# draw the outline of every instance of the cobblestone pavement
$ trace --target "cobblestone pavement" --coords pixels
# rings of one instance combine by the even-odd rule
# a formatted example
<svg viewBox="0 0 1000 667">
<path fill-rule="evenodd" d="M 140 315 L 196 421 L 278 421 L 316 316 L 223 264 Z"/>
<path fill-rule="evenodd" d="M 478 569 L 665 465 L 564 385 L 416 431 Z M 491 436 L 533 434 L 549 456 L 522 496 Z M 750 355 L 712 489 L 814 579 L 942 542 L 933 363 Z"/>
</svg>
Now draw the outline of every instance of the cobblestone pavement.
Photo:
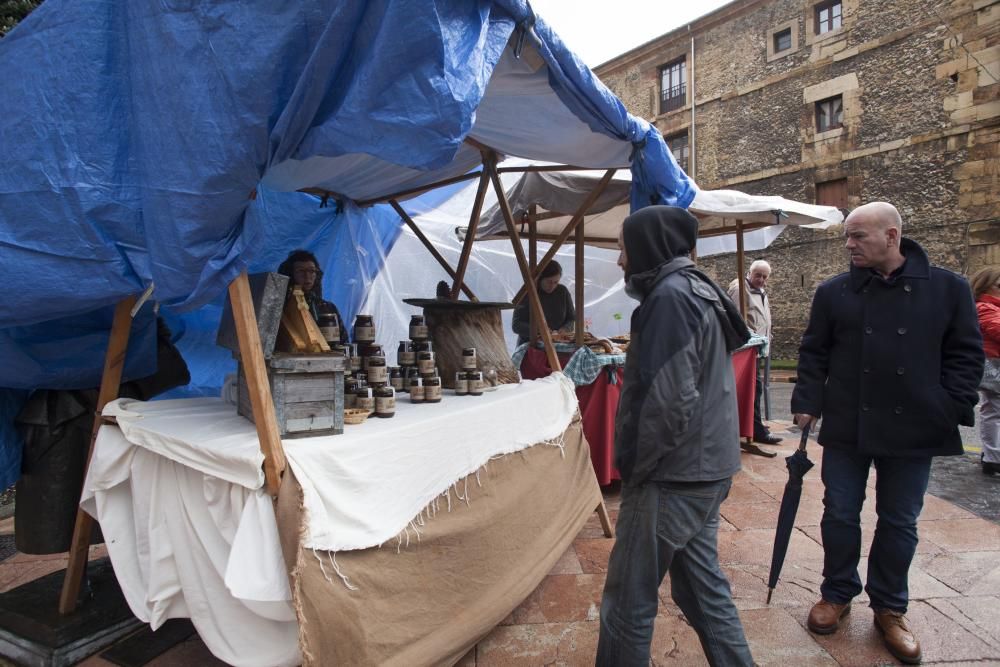
<svg viewBox="0 0 1000 667">
<path fill-rule="evenodd" d="M 783 458 L 794 450 L 797 439 L 786 422 L 773 422 L 772 431 L 787 438 L 775 449 L 780 455 L 772 460 L 743 453 L 743 467 L 722 510 L 724 521 L 719 537 L 720 558 L 729 579 L 754 657 L 759 665 L 830 665 L 857 666 L 897 664 L 883 647 L 863 595 L 839 632 L 818 638 L 804 628 L 809 606 L 819 598 L 822 564 L 819 524 L 823 507 L 819 465 L 808 473 L 782 578 L 770 605 L 765 604 L 766 582 L 777 513 L 787 474 Z M 910 573 L 910 622 L 923 647 L 925 665 L 1000 664 L 1000 526 L 948 501 L 928 495 L 920 522 L 920 545 Z M 612 540 L 603 537 L 595 514 L 537 589 L 459 663 L 464 666 L 537 665 L 593 665 L 598 633 L 598 610 Z M 706 665 L 696 636 L 669 597 L 669 582 L 664 582 L 653 642 L 653 664 Z M 16 556 L 0 563 L 0 585 L 3 591 L 63 565 L 64 558 Z M 219 664 L 196 637 L 177 646 L 150 664 L 160 667 Z M 869 502 L 861 516 L 866 543 L 870 541 L 875 521 L 874 507 Z M 618 492 L 607 492 L 606 501 L 613 518 L 617 518 Z M 82 663 L 91 667 L 111 665 L 97 656 Z M 12 530 L 10 520 L 0 523 L 0 534 Z M 813 459 L 819 459 L 819 447 L 812 447 Z M 864 577 L 865 550 L 860 567 Z"/>
</svg>

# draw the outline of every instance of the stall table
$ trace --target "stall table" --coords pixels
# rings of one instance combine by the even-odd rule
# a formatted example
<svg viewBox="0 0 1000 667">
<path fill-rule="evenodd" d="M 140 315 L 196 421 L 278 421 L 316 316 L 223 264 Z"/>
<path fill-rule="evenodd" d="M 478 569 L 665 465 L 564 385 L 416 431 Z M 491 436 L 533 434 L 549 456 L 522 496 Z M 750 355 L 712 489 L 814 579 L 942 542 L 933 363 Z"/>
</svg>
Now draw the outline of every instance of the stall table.
<svg viewBox="0 0 1000 667">
<path fill-rule="evenodd" d="M 576 415 L 576 399 L 568 379 L 558 376 L 501 387 L 478 398 L 447 395 L 440 404 L 413 405 L 401 394 L 395 418 L 347 426 L 343 435 L 283 441 L 289 464 L 276 506 L 266 491 L 255 427 L 220 399 L 189 399 L 146 403 L 124 399 L 110 403 L 104 413 L 118 422 L 100 429 L 81 505 L 101 522 L 115 571 L 133 613 L 156 628 L 169 618 L 190 617 L 211 652 L 232 665 L 350 664 L 453 664 L 529 594 L 563 553 L 601 499 Z"/>
<path fill-rule="evenodd" d="M 623 381 L 625 355 L 598 355 L 585 347 L 577 349 L 574 345 L 556 344 L 557 352 L 566 374 L 574 380 L 586 439 L 590 447 L 592 464 L 600 486 L 607 485 L 621 477 L 614 465 L 614 437 L 615 419 Z M 753 414 L 758 351 L 765 341 L 755 335 L 747 345 L 731 354 L 736 386 L 739 421 L 739 434 L 741 439 L 752 440 L 754 424 Z M 518 347 L 513 356 L 515 364 L 519 363 L 522 376 L 526 379 L 546 377 L 551 371 L 543 351 L 525 344 Z"/>
</svg>

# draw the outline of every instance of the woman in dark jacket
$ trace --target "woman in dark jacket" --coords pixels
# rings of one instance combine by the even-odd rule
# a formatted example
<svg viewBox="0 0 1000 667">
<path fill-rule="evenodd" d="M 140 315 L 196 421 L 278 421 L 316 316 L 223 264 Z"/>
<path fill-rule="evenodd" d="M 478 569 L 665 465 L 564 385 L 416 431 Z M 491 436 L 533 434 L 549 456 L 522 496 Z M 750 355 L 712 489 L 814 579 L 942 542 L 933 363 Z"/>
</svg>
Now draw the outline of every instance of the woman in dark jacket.
<svg viewBox="0 0 1000 667">
<path fill-rule="evenodd" d="M 278 273 L 287 276 L 291 279 L 289 287 L 297 286 L 302 289 L 314 320 L 318 323 L 321 315 L 332 313 L 337 318 L 340 334 L 340 340 L 343 344 L 348 342 L 348 331 L 336 305 L 322 298 L 322 284 L 323 272 L 319 267 L 319 263 L 314 254 L 305 250 L 299 249 L 293 251 L 281 264 L 278 269 Z"/>
<path fill-rule="evenodd" d="M 562 269 L 558 261 L 552 260 L 543 270 L 537 282 L 539 298 L 546 321 L 546 326 L 552 331 L 566 331 L 572 327 L 576 316 L 573 301 L 568 289 L 560 283 Z M 513 331 L 518 334 L 518 346 L 528 341 L 530 322 L 529 300 L 526 296 L 514 310 L 512 326 Z"/>
</svg>

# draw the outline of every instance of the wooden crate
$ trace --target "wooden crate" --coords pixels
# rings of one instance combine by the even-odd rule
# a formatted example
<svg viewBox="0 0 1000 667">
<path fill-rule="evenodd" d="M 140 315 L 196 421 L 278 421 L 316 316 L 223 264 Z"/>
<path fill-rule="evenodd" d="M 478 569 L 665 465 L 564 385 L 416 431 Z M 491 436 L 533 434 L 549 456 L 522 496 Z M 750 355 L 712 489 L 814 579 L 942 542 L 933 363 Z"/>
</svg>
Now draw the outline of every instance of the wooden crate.
<svg viewBox="0 0 1000 667">
<path fill-rule="evenodd" d="M 280 434 L 285 438 L 308 437 L 342 434 L 344 425 L 344 371 L 347 365 L 346 358 L 329 354 L 315 355 L 286 355 L 276 352 L 268 361 L 268 377 Z M 243 364 L 239 363 L 238 373 L 238 413 L 253 421 L 253 413 L 249 398 Z"/>
</svg>

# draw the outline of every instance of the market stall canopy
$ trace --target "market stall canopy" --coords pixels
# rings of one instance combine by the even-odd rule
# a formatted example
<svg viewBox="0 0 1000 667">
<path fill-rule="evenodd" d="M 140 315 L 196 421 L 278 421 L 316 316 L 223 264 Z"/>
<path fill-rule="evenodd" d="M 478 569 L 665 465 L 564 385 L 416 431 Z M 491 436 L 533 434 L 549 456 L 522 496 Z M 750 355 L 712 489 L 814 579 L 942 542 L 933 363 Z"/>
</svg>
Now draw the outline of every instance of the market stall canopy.
<svg viewBox="0 0 1000 667">
<path fill-rule="evenodd" d="M 747 230 L 770 227 L 747 233 L 746 250 L 765 248 L 783 229 L 782 224 L 823 228 L 843 221 L 843 214 L 838 208 L 801 203 L 776 196 L 752 195 L 733 190 L 697 190 L 688 209 L 700 219 L 699 256 L 735 250 L 735 240 L 704 242 L 715 236 L 736 233 L 735 220 L 741 220 Z M 535 205 L 538 238 L 550 240 L 557 237 L 569 223 L 573 214 L 598 185 L 602 173 L 591 171 L 527 172 L 508 189 L 508 196 L 515 218 L 519 218 Z M 630 213 L 629 199 L 631 179 L 627 171 L 615 175 L 597 198 L 583 224 L 586 243 L 598 247 L 617 248 L 617 238 L 622 222 Z M 477 232 L 477 239 L 500 238 L 507 234 L 499 207 L 495 206 L 485 212 Z"/>
<path fill-rule="evenodd" d="M 0 42 L 0 54 L 5 64 L 0 101 L 5 162 L 0 174 L 0 236 L 6 249 L 0 279 L 8 296 L 0 304 L 0 328 L 34 323 L 105 307 L 154 283 L 156 300 L 187 309 L 213 300 L 260 251 L 261 224 L 249 224 L 245 216 L 260 185 L 276 191 L 310 190 L 332 197 L 346 211 L 391 197 L 404 198 L 431 184 L 467 177 L 481 163 L 483 146 L 502 154 L 590 167 L 632 168 L 632 206 L 658 201 L 688 206 L 696 188 L 677 166 L 655 127 L 632 115 L 523 0 L 469 3 L 463 0 L 306 1 L 189 5 L 48 0 Z"/>
</svg>

